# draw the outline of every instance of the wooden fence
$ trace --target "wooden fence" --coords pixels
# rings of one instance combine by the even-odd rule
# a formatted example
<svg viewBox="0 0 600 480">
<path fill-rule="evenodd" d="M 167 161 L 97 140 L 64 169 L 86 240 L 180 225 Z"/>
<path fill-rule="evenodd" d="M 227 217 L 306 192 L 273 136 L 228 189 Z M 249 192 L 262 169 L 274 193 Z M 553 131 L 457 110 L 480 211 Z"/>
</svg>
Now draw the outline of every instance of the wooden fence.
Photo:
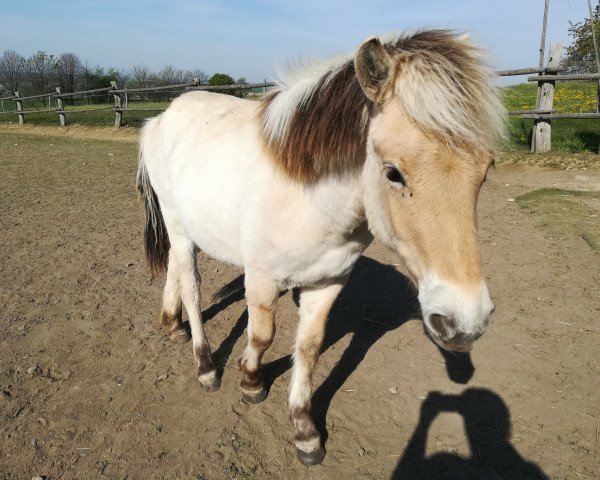
<svg viewBox="0 0 600 480">
<path fill-rule="evenodd" d="M 56 91 L 44 94 L 21 97 L 18 91 L 13 96 L 0 98 L 0 101 L 11 101 L 15 103 L 15 111 L 2 111 L 0 114 L 16 114 L 20 125 L 24 124 L 26 115 L 54 112 L 58 114 L 60 125 L 64 127 L 67 123 L 67 115 L 110 110 L 114 111 L 115 117 L 114 126 L 123 126 L 123 114 L 127 112 L 162 112 L 165 108 L 154 109 L 150 108 L 128 108 L 128 95 L 173 90 L 182 93 L 186 91 L 203 90 L 220 92 L 225 91 L 239 91 L 262 88 L 264 93 L 266 88 L 274 86 L 274 83 L 268 82 L 249 84 L 239 84 L 218 86 L 202 85 L 195 81 L 189 83 L 154 87 L 138 88 L 127 88 L 119 89 L 116 82 L 112 82 L 110 87 L 67 93 L 61 93 L 60 87 L 56 87 Z M 87 96 L 91 94 L 100 94 L 113 95 L 114 105 L 101 107 L 80 109 L 64 109 L 64 99 Z M 52 100 L 56 100 L 56 108 L 24 110 L 23 102 L 27 100 L 42 99 L 48 98 L 49 105 Z"/>
<path fill-rule="evenodd" d="M 561 75 L 559 68 L 563 45 L 554 42 L 550 49 L 550 56 L 546 67 L 541 67 L 544 61 L 540 59 L 540 67 L 497 71 L 497 76 L 514 76 L 531 75 L 526 80 L 538 83 L 536 109 L 508 111 L 508 115 L 516 115 L 534 121 L 531 150 L 534 154 L 551 151 L 551 123 L 553 119 L 600 119 L 600 74 Z M 24 123 L 27 115 L 51 112 L 58 113 L 60 125 L 65 127 L 68 115 L 105 110 L 113 110 L 115 127 L 123 125 L 123 115 L 129 112 L 161 112 L 166 108 L 129 108 L 128 95 L 133 94 L 147 94 L 153 92 L 174 90 L 180 93 L 185 91 L 200 90 L 218 91 L 245 90 L 260 88 L 264 91 L 276 84 L 267 82 L 251 84 L 219 86 L 201 85 L 195 80 L 189 83 L 145 88 L 118 88 L 116 82 L 111 82 L 111 87 L 62 94 L 58 86 L 55 92 L 24 97 L 20 97 L 19 92 L 15 92 L 14 96 L 0 98 L 0 102 L 5 100 L 15 102 L 16 106 L 14 111 L 0 112 L 0 114 L 17 114 L 20 126 Z M 553 104 L 556 81 L 589 81 L 596 79 L 598 86 L 596 113 L 556 113 Z M 81 109 L 64 109 L 63 99 L 86 96 L 91 94 L 105 94 L 113 97 L 114 104 L 109 106 Z M 56 108 L 29 110 L 23 110 L 23 101 L 48 97 L 49 106 L 52 99 L 56 100 Z"/>
<path fill-rule="evenodd" d="M 527 82 L 536 82 L 538 86 L 537 90 L 536 109 L 508 111 L 508 115 L 516 115 L 526 119 L 532 119 L 534 123 L 530 152 L 535 153 L 543 153 L 551 151 L 552 119 L 569 119 L 573 120 L 588 119 L 600 119 L 600 74 L 560 74 L 560 64 L 563 46 L 559 43 L 552 43 L 550 50 L 550 55 L 547 66 L 543 68 L 530 68 L 500 71 L 496 72 L 498 76 L 512 76 L 536 74 L 527 77 Z M 554 106 L 554 94 L 557 81 L 590 81 L 597 81 L 596 112 L 584 113 L 556 113 Z"/>
</svg>

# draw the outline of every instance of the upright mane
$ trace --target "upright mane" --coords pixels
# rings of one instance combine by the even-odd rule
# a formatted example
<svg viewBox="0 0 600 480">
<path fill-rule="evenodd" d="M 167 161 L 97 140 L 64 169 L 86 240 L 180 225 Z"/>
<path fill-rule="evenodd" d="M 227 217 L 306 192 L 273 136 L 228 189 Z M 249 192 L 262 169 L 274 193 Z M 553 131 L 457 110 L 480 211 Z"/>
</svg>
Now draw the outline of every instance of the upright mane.
<svg viewBox="0 0 600 480">
<path fill-rule="evenodd" d="M 259 116 L 263 143 L 270 157 L 290 177 L 300 181 L 311 182 L 326 174 L 355 168 L 363 162 L 370 115 L 374 111 L 372 102 L 367 98 L 358 81 L 353 56 L 342 56 L 324 62 L 302 67 L 289 72 L 278 81 L 277 87 L 262 100 Z M 403 109 L 419 127 L 442 138 L 451 147 L 492 150 L 497 137 L 502 134 L 504 123 L 504 108 L 492 81 L 493 75 L 485 63 L 483 52 L 471 43 L 467 36 L 446 30 L 427 30 L 410 34 L 404 33 L 382 40 L 383 46 L 394 62 L 394 92 L 390 101 L 399 101 Z"/>
</svg>

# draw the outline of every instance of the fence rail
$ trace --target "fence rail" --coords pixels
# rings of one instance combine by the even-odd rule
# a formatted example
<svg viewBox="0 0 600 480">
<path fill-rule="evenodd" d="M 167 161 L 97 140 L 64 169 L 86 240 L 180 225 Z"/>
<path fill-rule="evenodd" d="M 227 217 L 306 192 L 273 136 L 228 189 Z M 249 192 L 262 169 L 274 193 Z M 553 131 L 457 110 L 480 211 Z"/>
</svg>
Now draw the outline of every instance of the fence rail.
<svg viewBox="0 0 600 480">
<path fill-rule="evenodd" d="M 497 76 L 515 76 L 526 75 L 535 73 L 539 73 L 541 74 L 546 72 L 546 68 L 521 68 L 523 69 L 501 70 L 495 72 Z"/>
<path fill-rule="evenodd" d="M 132 88 L 117 88 L 116 82 L 111 82 L 111 86 L 89 90 L 65 93 L 61 93 L 59 86 L 54 92 L 21 97 L 17 91 L 11 96 L 0 98 L 1 102 L 5 100 L 15 102 L 15 111 L 2 111 L 0 114 L 16 114 L 21 125 L 25 122 L 25 116 L 30 114 L 49 113 L 58 113 L 61 126 L 66 125 L 66 116 L 72 114 L 111 110 L 115 112 L 115 126 L 121 126 L 123 112 L 162 112 L 167 108 L 128 108 L 128 95 L 130 94 L 172 91 L 176 93 L 199 90 L 208 91 L 239 91 L 263 88 L 264 93 L 267 88 L 275 86 L 275 83 L 265 81 L 260 83 L 226 85 L 216 86 L 199 84 L 195 78 L 193 81 L 187 83 L 154 87 Z M 65 109 L 62 100 L 68 98 L 81 97 L 101 93 L 114 96 L 114 105 L 107 107 L 103 107 L 84 109 Z M 57 103 L 57 107 L 53 109 L 23 109 L 23 101 L 36 99 L 49 98 L 49 104 L 54 99 Z M 125 106 L 121 105 L 123 97 L 125 98 Z"/>
<path fill-rule="evenodd" d="M 494 73 L 501 77 L 532 75 L 527 77 L 527 82 L 538 82 L 538 96 L 535 109 L 530 109 L 509 111 L 509 115 L 534 120 L 534 129 L 531 152 L 543 152 L 551 150 L 551 120 L 556 119 L 600 119 L 600 74 L 561 74 L 559 65 L 562 48 L 561 44 L 552 44 L 548 63 L 546 67 L 537 67 L 503 70 L 499 70 Z M 129 108 L 128 103 L 129 95 L 145 94 L 160 92 L 178 94 L 187 91 L 205 90 L 212 91 L 237 91 L 261 88 L 265 91 L 276 84 L 269 82 L 215 86 L 200 84 L 196 78 L 189 82 L 180 84 L 150 87 L 118 88 L 116 82 L 111 82 L 111 86 L 75 92 L 61 93 L 58 87 L 55 92 L 20 97 L 17 91 L 13 96 L 1 97 L 0 101 L 15 101 L 15 111 L 1 111 L 0 114 L 17 114 L 20 124 L 24 124 L 26 115 L 45 113 L 58 114 L 61 126 L 66 125 L 66 117 L 74 114 L 113 110 L 115 117 L 115 126 L 122 126 L 123 115 L 129 112 L 161 112 L 167 108 Z M 558 81 L 598 81 L 597 109 L 595 113 L 556 113 L 553 104 L 555 84 Z M 113 95 L 113 105 L 105 107 L 72 109 L 63 107 L 63 99 L 97 95 L 100 94 Z M 48 98 L 49 109 L 23 109 L 23 101 Z M 56 108 L 50 108 L 51 100 L 56 100 Z"/>
<path fill-rule="evenodd" d="M 552 120 L 566 119 L 573 120 L 579 120 L 600 119 L 600 73 L 590 74 L 562 74 L 559 67 L 562 51 L 562 45 L 558 43 L 552 43 L 550 50 L 550 55 L 547 66 L 543 68 L 528 68 L 498 71 L 497 76 L 510 76 L 539 74 L 526 77 L 528 82 L 536 82 L 538 86 L 536 104 L 536 109 L 508 111 L 509 115 L 519 116 L 525 119 L 530 119 L 534 121 L 531 149 L 531 153 L 542 153 L 551 151 L 551 142 Z M 557 81 L 597 81 L 596 112 L 584 113 L 571 113 L 565 112 L 557 113 L 554 108 L 554 102 L 555 86 Z"/>
<path fill-rule="evenodd" d="M 112 87 L 102 87 L 104 88 L 93 89 L 85 91 L 81 91 L 65 93 L 59 93 L 55 92 L 47 94 L 47 95 L 58 98 L 65 98 L 79 96 L 84 96 L 93 93 L 110 92 L 112 89 Z"/>
<path fill-rule="evenodd" d="M 536 76 L 531 76 L 526 79 L 530 82 L 553 81 L 581 81 L 600 80 L 600 74 L 596 73 L 597 74 L 544 74 Z"/>
</svg>

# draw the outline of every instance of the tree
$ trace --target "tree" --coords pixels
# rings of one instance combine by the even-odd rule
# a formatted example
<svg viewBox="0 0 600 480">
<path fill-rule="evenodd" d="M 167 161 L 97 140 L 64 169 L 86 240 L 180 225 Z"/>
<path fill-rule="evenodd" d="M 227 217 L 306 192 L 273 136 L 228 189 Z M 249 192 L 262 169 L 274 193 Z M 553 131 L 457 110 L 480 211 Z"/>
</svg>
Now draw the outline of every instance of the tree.
<svg viewBox="0 0 600 480">
<path fill-rule="evenodd" d="M 565 59 L 563 63 L 563 67 L 567 73 L 592 73 L 597 71 L 597 67 L 593 42 L 592 27 L 592 22 L 589 18 L 581 22 L 574 23 L 569 21 L 570 26 L 568 30 L 570 35 L 574 39 L 572 44 L 567 47 Z M 600 5 L 597 5 L 593 15 L 593 23 L 597 38 L 600 42 Z"/>
<path fill-rule="evenodd" d="M 216 73 L 210 77 L 208 81 L 208 84 L 214 86 L 228 85 L 232 85 L 236 83 L 235 82 L 234 80 L 230 75 L 222 73 Z"/>
<path fill-rule="evenodd" d="M 231 85 L 236 84 L 234 80 L 230 75 L 222 73 L 215 73 L 208 79 L 208 84 L 214 86 Z M 235 95 L 234 91 L 230 90 L 228 91 L 226 90 L 221 92 L 230 95 Z"/>
<path fill-rule="evenodd" d="M 48 93 L 54 82 L 55 78 L 56 64 L 56 60 L 54 56 L 43 51 L 39 51 L 30 57 L 27 62 L 29 73 L 34 94 L 39 94 Z"/>
<path fill-rule="evenodd" d="M 99 66 L 91 68 L 87 65 L 84 69 L 83 82 L 84 88 L 91 90 L 110 87 L 112 81 L 117 81 L 118 86 L 122 86 L 125 78 L 122 73 L 111 67 L 107 70 Z M 103 103 L 107 99 L 102 95 L 92 95 L 91 99 L 93 103 Z"/>
<path fill-rule="evenodd" d="M 132 67 L 130 74 L 130 82 L 133 87 L 143 88 L 148 86 L 149 82 L 150 82 L 156 77 L 150 70 L 147 65 L 143 64 L 139 64 Z"/>
<path fill-rule="evenodd" d="M 170 85 L 181 84 L 186 83 L 191 81 L 190 72 L 187 72 L 181 69 L 177 69 L 172 65 L 167 65 L 159 72 L 158 76 L 161 82 L 165 85 Z"/>
<path fill-rule="evenodd" d="M 12 50 L 6 50 L 0 58 L 0 85 L 4 89 L 12 94 L 16 91 L 19 91 L 26 79 L 27 70 L 26 65 L 27 63 L 25 57 Z"/>
<path fill-rule="evenodd" d="M 61 54 L 55 64 L 59 85 L 64 93 L 69 92 L 74 92 L 76 88 L 80 84 L 84 69 L 81 61 L 77 55 L 69 52 Z"/>
</svg>

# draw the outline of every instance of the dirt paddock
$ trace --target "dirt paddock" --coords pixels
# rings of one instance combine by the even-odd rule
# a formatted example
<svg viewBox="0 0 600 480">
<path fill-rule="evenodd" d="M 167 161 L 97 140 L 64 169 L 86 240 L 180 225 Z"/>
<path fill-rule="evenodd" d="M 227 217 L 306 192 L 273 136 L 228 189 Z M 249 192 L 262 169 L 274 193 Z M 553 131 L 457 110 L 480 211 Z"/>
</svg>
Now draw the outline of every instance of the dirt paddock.
<svg viewBox="0 0 600 480">
<path fill-rule="evenodd" d="M 163 279 L 151 277 L 143 259 L 141 239 L 142 213 L 133 188 L 137 147 L 128 133 L 109 141 L 85 132 L 65 135 L 53 129 L 0 130 L 0 480 L 17 480 L 40 476 L 46 479 L 392 479 L 600 479 L 600 254 L 587 239 L 600 222 L 598 197 L 576 197 L 577 207 L 570 206 L 550 217 L 538 208 L 522 208 L 517 197 L 540 188 L 600 191 L 599 161 L 578 157 L 570 170 L 554 170 L 524 165 L 525 154 L 506 155 L 489 175 L 479 205 L 480 236 L 487 279 L 496 307 L 492 325 L 468 356 L 443 353 L 424 335 L 414 296 L 397 257 L 375 242 L 361 259 L 330 317 L 324 349 L 316 374 L 313 408 L 318 425 L 326 437 L 324 465 L 306 468 L 296 460 L 286 402 L 297 309 L 290 291 L 280 299 L 275 342 L 265 357 L 270 394 L 265 402 L 252 406 L 242 403 L 236 361 L 244 346 L 246 315 L 243 298 L 213 305 L 210 295 L 242 273 L 237 269 L 200 256 L 204 317 L 215 357 L 223 369 L 223 385 L 217 393 L 203 393 L 196 379 L 190 344 L 171 343 L 157 327 Z M 568 219 L 568 228 L 557 228 Z"/>
</svg>

